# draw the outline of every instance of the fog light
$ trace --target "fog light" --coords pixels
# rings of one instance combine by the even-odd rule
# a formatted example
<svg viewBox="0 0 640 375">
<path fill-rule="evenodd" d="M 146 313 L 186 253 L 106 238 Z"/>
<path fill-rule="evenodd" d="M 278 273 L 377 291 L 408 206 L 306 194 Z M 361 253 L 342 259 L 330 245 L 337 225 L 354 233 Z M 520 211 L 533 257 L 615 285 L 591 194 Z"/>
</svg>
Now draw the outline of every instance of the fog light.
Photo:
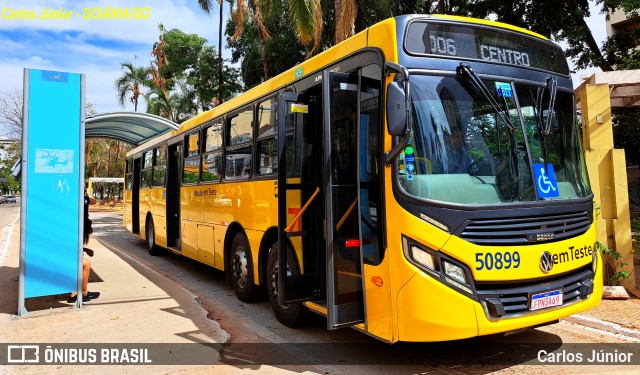
<svg viewBox="0 0 640 375">
<path fill-rule="evenodd" d="M 470 294 L 473 294 L 473 291 L 471 290 L 471 286 L 467 283 L 466 276 L 463 269 L 460 267 L 447 261 L 443 261 L 444 266 L 445 280 L 449 283 L 465 291 Z"/>
<path fill-rule="evenodd" d="M 421 265 L 435 271 L 435 262 L 433 256 L 426 251 L 416 246 L 411 246 L 411 255 L 414 260 Z"/>
<path fill-rule="evenodd" d="M 460 267 L 447 261 L 443 261 L 444 267 L 444 272 L 447 276 L 456 281 L 463 284 L 467 284 L 466 276 L 465 275 L 464 270 Z"/>
</svg>

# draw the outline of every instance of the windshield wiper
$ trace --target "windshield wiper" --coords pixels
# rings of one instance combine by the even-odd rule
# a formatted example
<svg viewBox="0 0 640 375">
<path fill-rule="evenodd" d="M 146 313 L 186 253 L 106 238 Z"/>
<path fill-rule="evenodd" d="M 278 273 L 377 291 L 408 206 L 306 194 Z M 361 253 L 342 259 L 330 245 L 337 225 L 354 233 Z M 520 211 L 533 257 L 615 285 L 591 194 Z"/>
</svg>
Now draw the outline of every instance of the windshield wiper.
<svg viewBox="0 0 640 375">
<path fill-rule="evenodd" d="M 545 135 L 550 135 L 552 119 L 554 115 L 555 111 L 555 102 L 557 90 L 557 78 L 548 76 L 546 80 L 547 86 L 548 91 L 550 96 L 549 101 L 549 105 L 547 109 L 547 120 L 545 125 L 544 130 Z M 542 103 L 539 104 L 542 105 Z"/>
<path fill-rule="evenodd" d="M 516 127 L 511 120 L 509 111 L 509 107 L 505 97 L 503 96 L 505 107 L 500 106 L 496 100 L 493 97 L 486 86 L 482 81 L 480 77 L 476 74 L 468 63 L 461 63 L 457 70 L 458 74 L 464 75 L 468 77 L 472 84 L 478 88 L 485 98 L 491 105 L 498 116 L 501 117 L 506 124 L 509 130 L 508 132 L 510 147 L 509 145 L 509 150 L 511 169 L 514 176 L 519 176 L 519 172 L 518 157 L 516 149 L 516 144 L 515 135 Z M 499 131 L 497 119 L 496 121 L 496 130 Z"/>
<path fill-rule="evenodd" d="M 545 137 L 550 134 L 553 114 L 555 113 L 555 101 L 557 89 L 557 81 L 555 77 L 548 76 L 546 80 L 546 88 L 538 88 L 536 96 L 534 100 L 534 113 L 537 127 L 540 137 L 541 149 L 543 158 L 543 162 L 546 167 L 548 161 L 546 143 Z M 549 103 L 547 109 L 547 118 L 545 123 L 542 108 L 544 99 L 544 94 L 545 90 L 549 91 Z"/>
<path fill-rule="evenodd" d="M 501 116 L 504 121 L 512 132 L 515 130 L 515 126 L 511 120 L 509 112 L 508 104 L 505 109 L 505 107 L 500 106 L 490 93 L 488 89 L 477 74 L 473 70 L 469 64 L 465 63 L 461 63 L 458 68 L 458 74 L 466 75 L 469 79 L 480 91 L 484 95 L 486 100 L 490 103 L 498 115 Z M 506 97 L 505 99 L 505 106 L 506 104 Z"/>
</svg>

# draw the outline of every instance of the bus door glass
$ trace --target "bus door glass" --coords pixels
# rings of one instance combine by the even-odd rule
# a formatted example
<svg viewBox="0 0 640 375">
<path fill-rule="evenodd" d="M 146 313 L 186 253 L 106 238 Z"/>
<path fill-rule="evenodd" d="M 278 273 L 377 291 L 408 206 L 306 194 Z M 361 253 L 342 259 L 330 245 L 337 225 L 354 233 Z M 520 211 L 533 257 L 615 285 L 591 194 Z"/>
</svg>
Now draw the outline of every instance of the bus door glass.
<svg viewBox="0 0 640 375">
<path fill-rule="evenodd" d="M 139 234 L 140 232 L 140 214 L 139 210 L 140 188 L 141 158 L 140 157 L 134 157 L 133 162 L 133 171 L 132 192 L 132 196 L 131 200 L 132 204 L 131 208 L 132 218 L 132 233 Z"/>
<path fill-rule="evenodd" d="M 359 144 L 360 131 L 359 120 L 359 71 L 348 73 L 324 72 L 326 108 L 324 118 L 328 123 L 324 137 L 326 189 L 325 204 L 327 215 L 326 225 L 327 279 L 327 308 L 328 314 L 327 323 L 329 329 L 356 324 L 364 321 L 364 306 L 362 261 L 363 241 L 361 229 L 360 187 L 359 168 L 360 161 Z"/>
<path fill-rule="evenodd" d="M 278 150 L 278 225 L 279 229 L 278 268 L 287 272 L 278 272 L 278 296 L 281 304 L 291 302 L 313 300 L 323 303 L 325 294 L 324 263 L 324 251 L 325 247 L 323 228 L 324 213 L 322 163 L 322 84 L 317 84 L 299 94 L 290 92 L 281 93 L 278 97 L 278 134 L 277 138 Z"/>
<path fill-rule="evenodd" d="M 166 199 L 167 237 L 167 246 L 177 250 L 181 249 L 180 218 L 180 190 L 182 174 L 181 172 L 182 160 L 182 142 L 180 142 L 169 145 L 168 152 Z"/>
</svg>

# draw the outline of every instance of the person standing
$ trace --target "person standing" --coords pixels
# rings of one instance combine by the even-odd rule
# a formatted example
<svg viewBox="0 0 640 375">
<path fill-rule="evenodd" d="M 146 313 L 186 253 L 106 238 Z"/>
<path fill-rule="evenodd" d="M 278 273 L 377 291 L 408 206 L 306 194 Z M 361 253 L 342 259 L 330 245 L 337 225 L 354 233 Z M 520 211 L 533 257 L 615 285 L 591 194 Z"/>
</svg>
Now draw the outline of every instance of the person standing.
<svg viewBox="0 0 640 375">
<path fill-rule="evenodd" d="M 92 220 L 89 219 L 89 205 L 92 205 L 96 203 L 96 199 L 88 194 L 86 188 L 84 191 L 84 224 L 83 243 L 84 245 L 88 244 L 89 238 L 93 231 L 92 226 Z M 87 258 L 83 257 L 82 299 L 84 303 L 92 299 L 96 299 L 100 296 L 100 292 L 88 292 L 88 280 L 90 273 L 91 263 Z M 67 301 L 71 303 L 77 301 L 77 292 L 72 292 Z M 90 248 L 83 247 L 83 251 L 89 256 L 92 257 L 94 253 Z"/>
</svg>

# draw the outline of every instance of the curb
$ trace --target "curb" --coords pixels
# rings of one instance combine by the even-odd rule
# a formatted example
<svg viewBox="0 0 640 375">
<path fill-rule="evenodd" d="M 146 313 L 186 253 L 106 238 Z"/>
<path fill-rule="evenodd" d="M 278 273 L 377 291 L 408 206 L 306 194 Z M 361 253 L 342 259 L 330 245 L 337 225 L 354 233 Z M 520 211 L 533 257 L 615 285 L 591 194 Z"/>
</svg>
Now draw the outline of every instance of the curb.
<svg viewBox="0 0 640 375">
<path fill-rule="evenodd" d="M 635 340 L 640 341 L 640 331 L 623 327 L 621 325 L 614 323 L 583 315 L 578 314 L 567 317 L 561 319 L 572 323 L 618 335 Z"/>
<path fill-rule="evenodd" d="M 8 247 L 9 247 L 10 238 L 13 232 L 16 223 L 20 217 L 19 213 L 9 226 L 4 228 L 0 232 L 0 265 L 4 264 L 3 263 L 3 258 L 6 256 Z"/>
</svg>

